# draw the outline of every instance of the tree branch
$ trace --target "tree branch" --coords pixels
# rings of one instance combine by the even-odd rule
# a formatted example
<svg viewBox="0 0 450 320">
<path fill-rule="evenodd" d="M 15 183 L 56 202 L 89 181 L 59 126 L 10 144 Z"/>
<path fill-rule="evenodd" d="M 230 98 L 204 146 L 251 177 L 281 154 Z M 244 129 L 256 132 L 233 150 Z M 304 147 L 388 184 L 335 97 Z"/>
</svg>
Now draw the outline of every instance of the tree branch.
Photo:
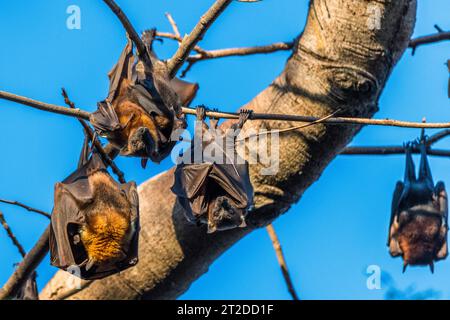
<svg viewBox="0 0 450 320">
<path fill-rule="evenodd" d="M 152 65 L 151 61 L 148 54 L 147 49 L 145 45 L 140 37 L 123 11 L 121 9 L 115 2 L 114 0 L 103 0 L 113 12 L 119 19 L 122 24 L 124 28 L 135 45 L 139 56 L 141 59 L 145 60 L 146 64 L 151 67 Z"/>
<path fill-rule="evenodd" d="M 177 24 L 170 13 L 168 12 L 165 13 L 165 14 L 169 22 L 170 23 L 173 30 L 174 34 L 177 38 L 178 40 L 179 38 L 181 43 L 181 35 L 179 30 Z"/>
<path fill-rule="evenodd" d="M 404 154 L 406 149 L 402 146 L 351 146 L 343 149 L 340 154 L 343 155 L 383 155 Z M 450 129 L 445 129 L 434 134 L 430 136 L 426 139 L 426 144 L 428 148 L 427 153 L 429 155 L 446 157 L 450 157 L 450 151 L 446 150 L 430 149 L 429 147 L 450 135 Z M 412 147 L 412 153 L 420 154 L 420 149 L 417 147 Z"/>
<path fill-rule="evenodd" d="M 211 7 L 200 19 L 200 20 L 191 32 L 190 34 L 184 37 L 176 53 L 167 62 L 167 67 L 168 73 L 170 78 L 173 78 L 184 63 L 190 53 L 201 39 L 209 28 L 214 22 L 217 18 L 226 8 L 233 0 L 217 0 Z"/>
<path fill-rule="evenodd" d="M 9 237 L 12 241 L 14 245 L 15 245 L 22 256 L 23 258 L 26 254 L 26 253 L 23 247 L 15 236 L 11 229 L 7 223 L 4 216 L 2 212 L 0 210 L 0 222 L 7 233 Z"/>
<path fill-rule="evenodd" d="M 322 124 L 339 125 L 367 125 L 412 128 L 436 129 L 443 128 L 450 128 L 450 122 L 438 123 L 432 123 L 414 122 L 390 119 L 378 119 L 347 117 L 326 117 L 326 118 L 314 116 L 304 116 L 295 114 L 267 113 L 252 113 L 249 120 L 263 120 L 286 121 L 311 123 L 314 122 Z M 0 98 L 12 101 L 45 111 L 51 112 L 89 121 L 90 113 L 79 109 L 72 109 L 33 100 L 22 96 L 0 91 Z M 234 119 L 239 119 L 239 113 L 233 112 L 227 112 L 213 111 L 207 110 L 206 116 L 215 118 Z M 196 115 L 196 109 L 188 107 L 182 107 L 182 113 Z"/>
<path fill-rule="evenodd" d="M 37 213 L 41 215 L 50 219 L 51 217 L 51 215 L 41 210 L 30 207 L 29 206 L 17 201 L 6 200 L 4 199 L 0 199 L 0 202 L 21 207 L 27 210 L 28 211 Z"/>
<path fill-rule="evenodd" d="M 405 150 L 403 146 L 351 146 L 343 149 L 343 151 L 339 154 L 344 155 L 387 155 L 404 154 Z M 427 150 L 427 154 L 433 156 L 450 157 L 450 150 L 430 149 Z M 420 154 L 420 150 L 417 148 L 413 148 L 411 153 Z"/>
<path fill-rule="evenodd" d="M 23 285 L 28 278 L 41 262 L 46 255 L 49 249 L 49 240 L 50 224 L 32 249 L 27 253 L 22 261 L 8 280 L 0 290 L 0 300 L 8 299 L 10 297 L 16 295 L 18 291 Z"/>
<path fill-rule="evenodd" d="M 272 242 L 275 253 L 283 275 L 285 281 L 289 292 L 293 300 L 299 300 L 299 299 L 292 281 L 282 249 L 280 242 L 274 228 L 272 224 L 269 224 L 266 228 Z"/>
<path fill-rule="evenodd" d="M 437 29 L 440 30 L 438 33 L 430 35 L 418 37 L 410 40 L 409 47 L 412 48 L 412 54 L 414 55 L 415 51 L 418 46 L 423 45 L 434 43 L 447 40 L 450 40 L 450 32 L 443 32 L 441 29 Z"/>
<path fill-rule="evenodd" d="M 15 102 L 21 104 L 29 106 L 40 110 L 59 114 L 77 118 L 87 120 L 89 120 L 90 113 L 79 109 L 71 109 L 64 107 L 46 103 L 38 101 L 32 99 L 2 91 L 0 91 L 0 99 L 3 99 Z"/>
</svg>

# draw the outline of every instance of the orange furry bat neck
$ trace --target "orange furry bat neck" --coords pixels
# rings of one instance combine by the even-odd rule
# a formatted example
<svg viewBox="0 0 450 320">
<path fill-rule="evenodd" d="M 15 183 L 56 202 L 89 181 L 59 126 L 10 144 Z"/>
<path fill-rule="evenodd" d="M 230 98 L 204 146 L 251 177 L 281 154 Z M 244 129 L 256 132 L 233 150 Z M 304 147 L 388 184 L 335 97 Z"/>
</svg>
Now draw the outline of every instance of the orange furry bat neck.
<svg viewBox="0 0 450 320">
<path fill-rule="evenodd" d="M 89 262 L 98 264 L 113 262 L 123 259 L 125 255 L 124 250 L 127 250 L 132 234 L 130 219 L 131 207 L 125 197 L 113 182 L 112 178 L 104 172 L 99 171 L 89 177 L 89 182 L 95 196 L 94 202 L 87 208 L 88 212 L 86 219 L 86 224 L 80 229 L 80 238 L 88 256 Z"/>
</svg>

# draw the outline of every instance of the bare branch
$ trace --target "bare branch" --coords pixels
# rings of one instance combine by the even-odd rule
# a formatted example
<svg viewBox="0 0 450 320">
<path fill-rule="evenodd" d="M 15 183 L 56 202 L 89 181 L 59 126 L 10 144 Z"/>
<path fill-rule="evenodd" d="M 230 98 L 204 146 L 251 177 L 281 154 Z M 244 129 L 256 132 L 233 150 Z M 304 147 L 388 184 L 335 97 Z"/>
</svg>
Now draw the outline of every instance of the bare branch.
<svg viewBox="0 0 450 320">
<path fill-rule="evenodd" d="M 173 78 L 184 63 L 192 50 L 193 50 L 195 46 L 202 38 L 206 32 L 213 23 L 217 18 L 226 8 L 233 0 L 217 0 L 210 8 L 201 18 L 190 34 L 184 37 L 176 53 L 169 59 L 167 63 L 167 67 L 170 78 Z"/>
<path fill-rule="evenodd" d="M 307 122 L 319 122 L 323 124 L 344 125 L 366 125 L 385 126 L 409 128 L 422 128 L 427 129 L 450 128 L 450 123 L 431 123 L 413 122 L 388 119 L 355 118 L 353 117 L 331 117 L 324 120 L 320 117 L 283 114 L 259 113 L 252 113 L 250 120 L 274 120 L 278 121 Z M 9 100 L 42 110 L 78 118 L 80 119 L 89 120 L 90 113 L 79 109 L 72 109 L 45 103 L 34 100 L 2 91 L 0 91 L 0 97 Z M 215 118 L 238 119 L 240 113 L 212 111 L 206 111 L 206 116 Z M 194 108 L 182 107 L 182 113 L 196 115 L 196 109 Z M 115 157 L 110 155 L 111 159 Z M 117 150 L 113 152 L 119 152 Z"/>
<path fill-rule="evenodd" d="M 41 210 L 30 207 L 29 206 L 17 201 L 6 200 L 4 199 L 0 199 L 0 202 L 21 207 L 27 210 L 28 211 L 37 213 L 50 219 L 51 217 L 51 215 Z"/>
<path fill-rule="evenodd" d="M 124 173 L 119 169 L 115 163 L 104 149 L 94 132 L 84 120 L 78 119 L 80 123 L 83 127 L 87 135 L 94 145 L 96 149 L 100 155 L 103 161 L 112 169 L 113 173 L 117 175 L 118 178 L 121 183 L 127 183 L 124 177 Z M 69 98 L 65 89 L 62 87 L 62 93 L 65 102 L 70 108 L 75 109 L 75 105 Z"/>
<path fill-rule="evenodd" d="M 46 255 L 49 249 L 49 242 L 50 224 L 35 245 L 25 256 L 21 263 L 19 264 L 14 272 L 5 284 L 0 290 L 0 300 L 3 300 L 15 295 L 32 273 L 37 267 Z"/>
<path fill-rule="evenodd" d="M 68 116 L 86 120 L 89 120 L 90 113 L 79 109 L 71 109 L 64 107 L 46 103 L 38 101 L 32 99 L 2 91 L 0 91 L 0 99 L 4 99 L 25 105 L 41 110 Z"/>
<path fill-rule="evenodd" d="M 296 292 L 290 275 L 288 270 L 287 265 L 282 249 L 280 242 L 274 228 L 272 224 L 269 224 L 266 229 L 271 239 L 277 258 L 279 264 L 285 281 L 289 292 L 294 300 L 299 300 L 298 296 Z"/>
<path fill-rule="evenodd" d="M 181 36 L 177 36 L 176 34 L 165 32 L 161 32 L 157 31 L 155 35 L 156 36 L 161 38 L 165 38 L 173 40 L 180 42 L 182 42 L 183 38 L 182 40 Z M 193 50 L 199 53 L 202 53 L 206 51 L 200 47 L 201 46 L 195 45 Z"/>
<path fill-rule="evenodd" d="M 9 237 L 12 241 L 14 245 L 15 245 L 22 256 L 23 258 L 26 254 L 26 253 L 23 247 L 15 236 L 11 229 L 7 223 L 4 216 L 2 212 L 0 210 L 0 222 L 7 233 Z"/>
<path fill-rule="evenodd" d="M 120 7 L 116 4 L 114 0 L 103 0 L 119 19 L 129 36 L 135 45 L 139 56 L 150 66 L 152 65 L 147 52 L 147 48 L 127 17 Z"/>
<path fill-rule="evenodd" d="M 420 37 L 412 39 L 411 40 L 408 47 L 412 48 L 412 54 L 414 54 L 417 47 L 421 45 L 424 45 L 438 42 L 448 40 L 450 40 L 450 32 L 444 32 L 437 26 L 436 26 L 439 32 L 435 34 Z"/>
<path fill-rule="evenodd" d="M 404 154 L 406 149 L 402 146 L 353 146 L 344 148 L 340 155 L 383 155 Z M 436 133 L 432 135 L 426 139 L 426 145 L 429 147 L 450 135 L 450 129 L 446 129 Z M 427 149 L 427 154 L 429 155 L 446 157 L 450 157 L 450 150 Z M 413 147 L 411 151 L 416 154 L 420 154 L 420 149 L 417 147 Z"/>
<path fill-rule="evenodd" d="M 279 42 L 267 45 L 246 47 L 236 48 L 232 48 L 212 50 L 207 50 L 202 54 L 192 55 L 188 57 L 187 61 L 192 62 L 196 62 L 200 60 L 205 60 L 225 57 L 234 56 L 243 56 L 257 54 L 263 54 L 272 53 L 278 51 L 285 51 L 290 50 L 294 47 L 294 42 Z"/>
<path fill-rule="evenodd" d="M 176 36 L 181 39 L 181 35 L 179 30 L 177 24 L 172 16 L 169 12 L 166 12 L 165 14 L 168 20 L 171 25 L 172 28 L 175 35 Z"/>
<path fill-rule="evenodd" d="M 334 117 L 323 119 L 319 117 L 283 114 L 257 113 L 252 113 L 249 119 L 252 120 L 273 120 L 282 121 L 305 122 L 316 122 L 322 119 L 320 123 L 324 124 L 345 125 L 365 125 L 386 126 L 410 128 L 450 128 L 450 123 L 431 123 L 413 122 L 388 119 L 355 118 L 351 117 Z M 237 119 L 239 118 L 239 113 L 214 111 L 210 111 L 206 111 L 206 116 L 214 118 Z M 196 109 L 194 108 L 182 107 L 182 113 L 196 115 Z"/>
<path fill-rule="evenodd" d="M 403 146 L 353 146 L 344 148 L 340 155 L 387 155 L 404 154 L 405 150 Z M 426 153 L 431 156 L 450 157 L 450 150 L 430 149 Z M 420 150 L 416 148 L 412 149 L 412 153 L 416 154 L 420 154 Z"/>
</svg>

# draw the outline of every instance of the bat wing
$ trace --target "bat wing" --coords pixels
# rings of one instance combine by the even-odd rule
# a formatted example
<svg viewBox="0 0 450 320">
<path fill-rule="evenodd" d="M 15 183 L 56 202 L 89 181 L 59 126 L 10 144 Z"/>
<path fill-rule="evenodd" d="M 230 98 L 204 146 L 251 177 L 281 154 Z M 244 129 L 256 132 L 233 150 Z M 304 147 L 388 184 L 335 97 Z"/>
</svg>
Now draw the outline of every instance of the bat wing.
<svg viewBox="0 0 450 320">
<path fill-rule="evenodd" d="M 253 201 L 253 191 L 248 172 L 248 163 L 243 164 L 214 164 L 210 175 L 217 183 L 234 201 L 237 208 L 246 209 Z"/>
<path fill-rule="evenodd" d="M 198 84 L 196 83 L 192 83 L 185 81 L 182 80 L 178 78 L 173 78 L 170 83 L 171 86 L 176 93 L 180 99 L 183 106 L 189 106 L 192 101 L 195 97 L 199 88 Z"/>
<path fill-rule="evenodd" d="M 184 165 L 184 164 L 177 166 L 175 173 L 175 181 L 172 190 L 177 196 L 192 199 L 198 195 L 206 181 L 209 174 L 212 169 L 212 164 L 202 163 L 200 164 L 194 164 Z"/>
<path fill-rule="evenodd" d="M 64 269 L 74 265 L 80 264 L 86 257 L 77 256 L 78 251 L 74 249 L 73 239 L 71 239 L 71 234 L 76 228 L 84 223 L 84 217 L 80 209 L 80 204 L 89 200 L 90 190 L 87 179 L 82 179 L 72 184 L 67 185 L 63 183 L 58 183 L 55 185 L 54 206 L 51 219 L 50 242 L 51 264 Z M 72 226 L 75 229 L 71 230 Z"/>
<path fill-rule="evenodd" d="M 128 183 L 120 185 L 120 189 L 124 192 L 131 205 L 132 210 L 131 217 L 131 223 L 133 230 L 133 234 L 130 247 L 127 253 L 127 258 L 125 263 L 129 265 L 135 265 L 138 261 L 138 240 L 140 227 L 139 220 L 139 199 L 137 191 L 136 182 L 128 182 Z"/>
<path fill-rule="evenodd" d="M 123 129 L 120 123 L 117 115 L 113 107 L 109 102 L 105 100 L 98 103 L 98 109 L 90 115 L 90 121 L 98 133 L 102 136 L 109 136 L 112 132 Z"/>
<path fill-rule="evenodd" d="M 108 74 L 109 80 L 110 80 L 109 91 L 107 101 L 112 102 L 117 95 L 119 90 L 121 80 L 124 78 L 132 79 L 131 71 L 134 59 L 133 52 L 133 48 L 132 43 L 129 38 L 127 44 L 122 52 L 120 57 L 116 65 L 112 68 Z"/>
<path fill-rule="evenodd" d="M 436 256 L 436 260 L 446 259 L 448 252 L 447 236 L 448 230 L 448 201 L 447 194 L 444 183 L 440 181 L 436 186 L 435 193 L 437 196 L 439 207 L 441 213 L 443 218 L 443 222 L 440 229 L 440 236 L 443 241 L 442 245 Z"/>
<path fill-rule="evenodd" d="M 14 300 L 39 300 L 38 291 L 36 281 L 36 272 L 32 272 L 24 284 L 19 290 Z"/>
<path fill-rule="evenodd" d="M 403 183 L 399 181 L 396 185 L 393 197 L 391 208 L 391 215 L 390 220 L 388 240 L 387 244 L 389 247 L 390 254 L 393 256 L 397 256 L 402 254 L 402 253 L 397 240 L 397 234 L 399 226 L 398 221 L 399 206 L 404 187 Z"/>
<path fill-rule="evenodd" d="M 171 189 L 173 193 L 177 195 L 179 202 L 184 209 L 186 218 L 191 222 L 194 223 L 201 217 L 206 217 L 208 208 L 207 183 L 208 175 L 212 168 L 212 164 L 205 164 L 192 164 L 186 165 L 182 164 L 178 165 L 175 171 L 174 184 Z"/>
</svg>

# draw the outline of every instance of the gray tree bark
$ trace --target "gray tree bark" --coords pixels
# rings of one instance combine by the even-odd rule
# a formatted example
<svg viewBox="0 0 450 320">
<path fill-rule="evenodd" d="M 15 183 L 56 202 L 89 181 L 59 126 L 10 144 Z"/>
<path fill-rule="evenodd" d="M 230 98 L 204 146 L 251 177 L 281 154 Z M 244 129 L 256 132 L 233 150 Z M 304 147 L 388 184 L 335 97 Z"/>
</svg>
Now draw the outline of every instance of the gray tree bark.
<svg viewBox="0 0 450 320">
<path fill-rule="evenodd" d="M 261 165 L 251 165 L 251 178 L 255 189 L 256 209 L 249 217 L 249 227 L 243 229 L 207 234 L 205 229 L 188 224 L 176 199 L 169 189 L 173 181 L 173 169 L 159 175 L 140 185 L 139 190 L 141 209 L 140 261 L 137 266 L 117 275 L 91 283 L 86 283 L 82 290 L 71 292 L 70 299 L 174 299 L 187 290 L 192 282 L 207 271 L 210 264 L 225 251 L 255 228 L 266 225 L 288 210 L 291 205 L 299 200 L 304 191 L 319 178 L 323 170 L 360 129 L 360 126 L 326 125 L 322 124 L 280 135 L 279 173 L 269 176 L 260 175 Z M 316 0 L 311 2 L 306 27 L 284 69 L 272 84 L 244 107 L 258 112 L 279 113 L 324 116 L 340 109 L 339 116 L 370 117 L 378 110 L 378 100 L 391 71 L 407 47 L 415 22 L 416 0 Z M 56 299 L 68 296 L 67 274 L 59 271 L 41 292 L 41 299 Z M 285 128 L 296 124 L 270 121 L 250 121 L 243 130 L 264 126 L 268 128 Z"/>
</svg>

